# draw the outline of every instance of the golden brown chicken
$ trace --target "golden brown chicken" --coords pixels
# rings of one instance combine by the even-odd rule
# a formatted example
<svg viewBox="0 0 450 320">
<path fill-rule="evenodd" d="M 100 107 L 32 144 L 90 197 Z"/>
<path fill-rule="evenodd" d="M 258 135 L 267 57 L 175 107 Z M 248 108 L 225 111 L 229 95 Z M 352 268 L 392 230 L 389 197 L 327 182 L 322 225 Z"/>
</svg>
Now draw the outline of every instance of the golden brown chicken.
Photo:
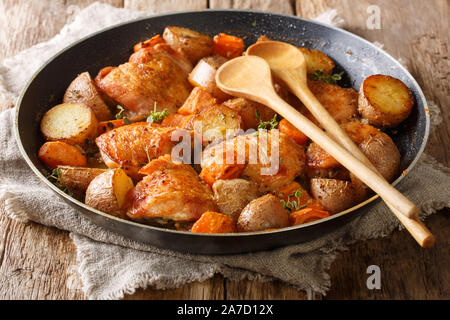
<svg viewBox="0 0 450 320">
<path fill-rule="evenodd" d="M 179 107 L 183 105 L 192 88 L 187 79 L 189 73 L 192 69 L 191 63 L 181 54 L 173 50 L 166 43 L 160 43 L 152 47 L 144 48 L 133 54 L 128 62 L 115 68 L 108 67 L 100 71 L 95 80 L 95 82 L 99 90 L 114 100 L 126 109 L 126 116 L 132 121 L 137 121 L 145 119 L 153 111 L 155 106 L 158 112 L 167 109 L 169 113 L 175 113 Z"/>
<path fill-rule="evenodd" d="M 217 207 L 213 199 L 213 194 L 210 188 L 201 182 L 198 175 L 191 166 L 181 163 L 176 163 L 171 160 L 170 155 L 166 155 L 154 160 L 141 170 L 141 173 L 147 174 L 128 195 L 129 208 L 127 212 L 128 217 L 136 221 L 154 222 L 164 224 L 169 221 L 182 222 L 197 221 L 203 213 L 209 211 L 217 211 Z"/>
<path fill-rule="evenodd" d="M 179 142 L 170 140 L 173 132 L 180 129 L 165 127 L 155 124 L 142 122 L 120 127 L 103 134 L 96 139 L 96 143 L 99 149 L 104 162 L 110 168 L 123 168 L 127 174 L 134 178 L 138 179 L 142 176 L 137 172 L 152 160 L 162 155 L 169 154 L 173 146 Z"/>
<path fill-rule="evenodd" d="M 259 131 L 258 134 L 254 133 L 245 135 L 238 136 L 234 138 L 215 145 L 205 150 L 202 161 L 202 170 L 200 174 L 201 179 L 210 185 L 219 180 L 233 179 L 241 177 L 246 178 L 257 183 L 261 192 L 273 191 L 291 182 L 305 170 L 305 154 L 303 148 L 282 133 L 279 133 L 278 143 L 271 136 L 271 131 Z M 274 141 L 274 146 L 278 146 L 278 155 L 272 152 L 276 149 L 272 149 L 272 141 Z"/>
<path fill-rule="evenodd" d="M 341 124 L 360 118 L 357 110 L 358 106 L 358 94 L 353 88 L 343 88 L 339 86 L 322 82 L 323 81 L 308 81 L 308 86 L 311 91 L 336 121 Z M 311 121 L 320 126 L 318 122 L 304 106 L 301 110 Z"/>
</svg>

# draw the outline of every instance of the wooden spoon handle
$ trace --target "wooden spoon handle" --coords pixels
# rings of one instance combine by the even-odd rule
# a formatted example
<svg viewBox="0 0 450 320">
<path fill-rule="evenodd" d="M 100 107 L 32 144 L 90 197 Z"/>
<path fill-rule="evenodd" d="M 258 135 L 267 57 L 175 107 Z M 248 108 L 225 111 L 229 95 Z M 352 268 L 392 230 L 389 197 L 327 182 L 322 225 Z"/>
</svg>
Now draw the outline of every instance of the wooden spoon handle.
<svg viewBox="0 0 450 320">
<path fill-rule="evenodd" d="M 274 110 L 292 123 L 296 127 L 326 151 L 339 162 L 386 201 L 390 203 L 394 208 L 408 217 L 418 217 L 418 208 L 402 194 L 376 173 L 368 168 L 365 164 L 356 158 L 339 144 L 328 136 L 328 135 L 286 102 L 273 92 L 273 94 L 267 96 L 267 104 Z"/>
<path fill-rule="evenodd" d="M 334 119 L 316 98 L 305 84 L 299 88 L 291 88 L 293 92 L 294 92 L 310 111 L 313 115 L 332 137 L 356 157 L 381 177 L 381 175 L 378 171 Z M 433 235 L 419 219 L 407 217 L 388 202 L 385 203 L 420 245 L 425 248 L 433 247 L 435 240 Z"/>
</svg>

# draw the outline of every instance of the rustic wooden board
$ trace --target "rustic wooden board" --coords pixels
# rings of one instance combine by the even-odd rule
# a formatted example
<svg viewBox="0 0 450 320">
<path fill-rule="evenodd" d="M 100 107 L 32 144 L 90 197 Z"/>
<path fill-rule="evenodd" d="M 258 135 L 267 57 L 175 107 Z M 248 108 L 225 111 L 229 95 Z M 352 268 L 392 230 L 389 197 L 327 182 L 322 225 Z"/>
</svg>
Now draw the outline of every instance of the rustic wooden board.
<svg viewBox="0 0 450 320">
<path fill-rule="evenodd" d="M 200 10 L 210 8 L 233 8 L 262 10 L 311 18 L 330 8 L 336 8 L 339 14 L 346 21 L 345 28 L 370 40 L 383 43 L 386 50 L 394 56 L 403 58 L 423 89 L 427 97 L 441 107 L 444 123 L 432 133 L 427 151 L 443 163 L 450 164 L 449 149 L 441 147 L 450 145 L 449 96 L 448 13 L 448 0 L 419 1 L 355 0 L 208 0 L 102 0 L 112 5 L 156 13 L 186 10 Z M 429 299 L 450 299 L 449 214 L 450 210 L 444 210 L 428 220 L 427 224 L 437 236 L 437 246 L 430 250 L 423 250 L 417 247 L 406 232 L 395 232 L 392 237 L 355 244 L 347 251 L 340 254 L 331 268 L 332 288 L 325 298 L 372 299 L 418 298 Z M 75 248 L 66 232 L 34 224 L 22 224 L 0 216 L 0 299 L 85 299 L 76 270 Z M 0 60 L 53 36 L 76 14 L 77 10 L 91 4 L 96 0 L 44 0 L 38 1 L 16 0 L 0 0 Z M 164 291 L 151 289 L 141 290 L 127 299 L 304 299 L 306 294 L 279 282 L 261 283 L 254 281 L 233 282 L 217 276 L 208 281 L 190 284 L 178 289 Z M 366 267 L 372 264 L 380 265 L 382 272 L 382 289 L 371 291 L 366 288 Z M 374 4 L 381 8 L 382 30 L 366 30 L 367 7 Z"/>
</svg>

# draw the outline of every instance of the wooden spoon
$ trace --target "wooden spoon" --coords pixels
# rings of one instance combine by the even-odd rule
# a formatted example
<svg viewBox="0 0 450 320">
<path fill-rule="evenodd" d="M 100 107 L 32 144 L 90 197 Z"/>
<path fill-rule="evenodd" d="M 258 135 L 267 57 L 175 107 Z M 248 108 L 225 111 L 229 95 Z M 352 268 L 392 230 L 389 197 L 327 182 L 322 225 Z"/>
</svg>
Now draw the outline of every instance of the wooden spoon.
<svg viewBox="0 0 450 320">
<path fill-rule="evenodd" d="M 258 56 L 266 60 L 275 76 L 287 85 L 290 90 L 299 98 L 328 133 L 333 138 L 368 167 L 384 179 L 378 171 L 335 120 L 322 105 L 310 90 L 307 84 L 307 68 L 304 56 L 297 48 L 289 44 L 283 42 L 269 41 L 263 41 L 255 44 L 249 47 L 246 54 Z M 416 229 L 414 233 L 420 238 L 416 240 L 420 243 L 434 243 L 434 237 L 419 220 L 409 221 L 402 216 L 403 214 L 388 202 L 385 202 L 391 211 L 400 219 L 403 224 Z"/>
<path fill-rule="evenodd" d="M 247 98 L 266 105 L 285 118 L 326 151 L 339 162 L 386 201 L 392 204 L 395 209 L 405 215 L 399 214 L 399 218 L 422 246 L 426 247 L 433 246 L 434 238 L 427 236 L 431 233 L 425 227 L 417 224 L 418 220 L 405 217 L 406 216 L 417 216 L 418 208 L 398 191 L 376 173 L 368 168 L 365 164 L 356 158 L 343 147 L 332 139 L 323 131 L 277 95 L 273 87 L 272 78 L 270 67 L 264 59 L 256 56 L 244 56 L 232 60 L 223 65 L 217 72 L 216 77 L 217 84 L 221 90 L 234 96 Z"/>
</svg>

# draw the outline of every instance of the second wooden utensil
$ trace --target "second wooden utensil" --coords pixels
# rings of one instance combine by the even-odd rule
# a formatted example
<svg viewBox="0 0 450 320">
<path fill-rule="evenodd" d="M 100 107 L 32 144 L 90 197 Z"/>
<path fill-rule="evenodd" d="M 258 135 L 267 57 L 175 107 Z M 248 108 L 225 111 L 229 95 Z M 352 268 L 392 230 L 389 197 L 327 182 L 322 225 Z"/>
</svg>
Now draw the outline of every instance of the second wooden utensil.
<svg viewBox="0 0 450 320">
<path fill-rule="evenodd" d="M 221 90 L 233 95 L 247 98 L 269 106 L 275 111 L 291 122 L 295 126 L 325 150 L 339 162 L 384 199 L 392 204 L 395 209 L 408 215 L 415 216 L 418 210 L 417 207 L 377 174 L 368 168 L 364 164 L 331 138 L 319 128 L 279 97 L 274 90 L 272 82 L 270 67 L 264 59 L 254 56 L 238 57 L 230 61 L 223 65 L 218 71 L 216 77 L 216 81 Z M 428 246 L 425 242 L 424 246 Z"/>
<path fill-rule="evenodd" d="M 307 81 L 307 68 L 305 59 L 302 53 L 294 46 L 287 43 L 275 41 L 263 41 L 255 44 L 249 47 L 246 54 L 258 56 L 266 60 L 270 67 L 275 77 L 281 80 L 304 104 L 317 120 L 334 139 L 372 170 L 382 177 L 378 171 L 335 120 L 322 105 L 308 88 Z M 434 237 L 420 221 L 416 219 L 408 221 L 408 218 L 416 218 L 405 216 L 389 203 L 386 203 L 390 209 L 412 234 L 420 244 L 426 243 L 430 244 L 434 243 Z"/>
</svg>

